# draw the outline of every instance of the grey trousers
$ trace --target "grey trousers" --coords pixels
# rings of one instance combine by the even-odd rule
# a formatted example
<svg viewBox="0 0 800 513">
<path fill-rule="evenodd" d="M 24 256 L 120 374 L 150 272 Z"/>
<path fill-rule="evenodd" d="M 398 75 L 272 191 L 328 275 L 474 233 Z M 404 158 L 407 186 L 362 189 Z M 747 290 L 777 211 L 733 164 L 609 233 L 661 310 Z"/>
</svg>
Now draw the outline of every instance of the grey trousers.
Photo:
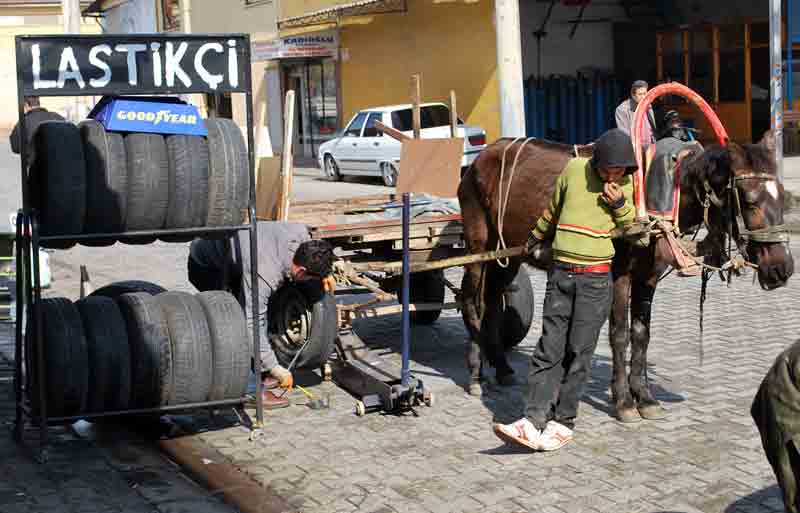
<svg viewBox="0 0 800 513">
<path fill-rule="evenodd" d="M 526 417 L 539 429 L 543 430 L 549 420 L 554 420 L 570 428 L 574 427 L 579 401 L 591 370 L 591 360 L 597 345 L 600 330 L 609 316 L 612 296 L 610 273 L 567 273 L 557 261 L 549 271 L 543 313 L 542 335 L 531 358 L 528 380 L 529 391 L 526 407 Z"/>
</svg>

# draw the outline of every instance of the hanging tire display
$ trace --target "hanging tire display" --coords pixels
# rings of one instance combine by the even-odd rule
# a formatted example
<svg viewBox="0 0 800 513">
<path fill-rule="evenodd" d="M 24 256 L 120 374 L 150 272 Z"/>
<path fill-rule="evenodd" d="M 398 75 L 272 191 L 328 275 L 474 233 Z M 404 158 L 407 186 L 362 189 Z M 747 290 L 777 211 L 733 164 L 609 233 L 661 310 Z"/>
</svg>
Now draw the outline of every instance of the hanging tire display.
<svg viewBox="0 0 800 513">
<path fill-rule="evenodd" d="M 210 158 L 207 226 L 227 226 L 241 224 L 249 201 L 250 184 L 249 159 L 243 136 L 238 126 L 232 120 L 223 118 L 208 118 L 206 122 L 208 133 L 208 149 Z"/>
<path fill-rule="evenodd" d="M 86 194 L 86 213 L 84 233 L 96 234 L 107 233 L 118 233 L 124 231 L 127 211 L 127 170 L 125 144 L 122 135 L 118 133 L 108 132 L 100 122 L 93 120 L 85 120 L 78 125 L 80 130 L 86 164 L 87 187 Z M 115 243 L 116 239 L 82 240 L 81 245 L 92 246 L 107 246 Z"/>
<path fill-rule="evenodd" d="M 271 296 L 269 303 L 269 332 L 272 338 L 271 343 L 279 362 L 286 368 L 301 349 L 293 368 L 316 368 L 322 365 L 331 355 L 338 332 L 338 323 L 336 303 L 334 296 L 322 292 L 320 287 L 308 284 L 286 284 Z M 262 340 L 262 344 L 270 342 Z"/>
<path fill-rule="evenodd" d="M 172 352 L 173 389 L 168 404 L 172 405 L 205 401 L 209 395 L 213 373 L 212 350 L 211 338 L 205 313 L 198 299 L 187 293 L 170 291 L 154 297 L 155 302 L 160 306 L 167 323 Z"/>
<path fill-rule="evenodd" d="M 169 173 L 166 144 L 163 137 L 158 134 L 132 133 L 125 136 L 125 147 L 127 160 L 128 182 L 126 231 L 149 230 L 163 229 L 165 223 L 169 198 Z M 130 244 L 147 244 L 154 241 L 156 237 L 132 237 L 121 241 Z"/>
<path fill-rule="evenodd" d="M 199 136 L 173 135 L 166 138 L 169 174 L 169 199 L 164 229 L 176 229 L 200 227 L 205 225 L 208 211 L 209 179 L 209 153 L 207 140 Z M 167 242 L 187 242 L 193 239 L 193 235 L 165 235 L 160 238 Z"/>
<path fill-rule="evenodd" d="M 145 292 L 121 294 L 116 300 L 126 326 L 131 358 L 131 408 L 148 408 L 166 406 L 173 391 L 173 378 L 172 349 L 170 341 L 168 324 L 160 306 L 151 295 Z"/>
<path fill-rule="evenodd" d="M 40 235 L 47 236 L 73 235 L 83 233 L 86 212 L 87 178 L 86 163 L 79 129 L 71 123 L 55 121 L 41 123 L 35 133 L 33 144 L 34 159 L 31 165 L 32 188 L 35 205 L 39 212 Z M 48 248 L 67 249 L 75 246 L 75 241 L 42 241 L 41 245 Z"/>
<path fill-rule="evenodd" d="M 92 413 L 128 409 L 131 401 L 131 356 L 125 322 L 119 308 L 112 298 L 98 296 L 81 299 L 75 305 L 80 314 L 87 343 L 89 374 L 86 413 Z"/>
<path fill-rule="evenodd" d="M 201 292 L 195 296 L 203 307 L 210 334 L 213 358 L 212 363 L 213 371 L 210 391 L 208 397 L 208 401 L 242 398 L 246 392 L 248 379 L 250 374 L 252 349 L 245 316 L 240 304 L 230 293 L 222 291 Z"/>
</svg>

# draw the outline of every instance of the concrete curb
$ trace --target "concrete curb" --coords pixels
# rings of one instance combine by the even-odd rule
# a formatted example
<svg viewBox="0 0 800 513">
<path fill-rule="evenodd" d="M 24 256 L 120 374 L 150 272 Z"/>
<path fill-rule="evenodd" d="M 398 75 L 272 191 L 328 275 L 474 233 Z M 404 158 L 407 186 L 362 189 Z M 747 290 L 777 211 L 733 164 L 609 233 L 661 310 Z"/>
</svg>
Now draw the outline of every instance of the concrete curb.
<svg viewBox="0 0 800 513">
<path fill-rule="evenodd" d="M 258 484 L 235 466 L 222 454 L 210 447 L 195 435 L 159 441 L 159 447 L 191 477 L 215 495 L 221 495 L 226 502 L 244 513 L 285 513 L 296 512 L 297 508 L 288 503 L 275 492 Z"/>
</svg>

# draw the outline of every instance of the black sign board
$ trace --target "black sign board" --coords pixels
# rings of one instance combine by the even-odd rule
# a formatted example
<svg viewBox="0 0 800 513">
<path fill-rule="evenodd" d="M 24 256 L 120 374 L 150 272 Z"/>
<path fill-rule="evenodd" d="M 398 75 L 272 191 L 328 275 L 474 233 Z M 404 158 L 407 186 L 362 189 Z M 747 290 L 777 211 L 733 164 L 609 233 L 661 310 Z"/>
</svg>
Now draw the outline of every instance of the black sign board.
<svg viewBox="0 0 800 513">
<path fill-rule="evenodd" d="M 92 95 L 113 94 L 166 94 L 200 92 L 245 92 L 249 90 L 250 43 L 248 35 L 238 34 L 191 35 L 177 34 L 155 34 L 151 35 L 33 36 L 17 36 L 17 71 L 24 96 Z"/>
</svg>

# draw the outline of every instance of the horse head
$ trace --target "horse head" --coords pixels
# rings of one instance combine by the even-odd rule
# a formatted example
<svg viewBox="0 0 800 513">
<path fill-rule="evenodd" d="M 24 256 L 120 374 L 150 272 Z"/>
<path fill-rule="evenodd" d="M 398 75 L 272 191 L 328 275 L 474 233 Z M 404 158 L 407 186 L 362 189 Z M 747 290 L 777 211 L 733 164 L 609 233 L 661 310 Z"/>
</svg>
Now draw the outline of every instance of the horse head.
<svg viewBox="0 0 800 513">
<path fill-rule="evenodd" d="M 723 147 L 712 147 L 705 151 L 695 151 L 693 156 L 687 156 L 694 168 L 692 183 L 693 192 L 709 210 L 704 217 L 708 220 L 710 230 L 717 230 L 732 237 L 747 260 L 758 267 L 757 275 L 761 287 L 766 290 L 772 290 L 785 285 L 793 273 L 794 263 L 788 244 L 788 234 L 785 230 L 783 216 L 785 191 L 777 176 L 777 167 L 769 144 L 773 141 L 769 132 L 760 143 L 742 145 L 732 142 Z"/>
</svg>

